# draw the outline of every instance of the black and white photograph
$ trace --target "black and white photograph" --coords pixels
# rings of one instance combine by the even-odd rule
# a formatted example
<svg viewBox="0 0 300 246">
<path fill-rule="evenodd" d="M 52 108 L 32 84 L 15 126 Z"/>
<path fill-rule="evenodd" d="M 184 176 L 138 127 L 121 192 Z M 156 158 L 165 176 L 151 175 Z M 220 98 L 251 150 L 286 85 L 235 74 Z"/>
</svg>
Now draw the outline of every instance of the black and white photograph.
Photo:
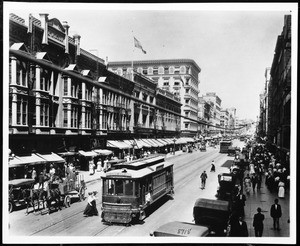
<svg viewBox="0 0 300 246">
<path fill-rule="evenodd" d="M 43 244 L 178 243 L 296 244 L 296 152 L 297 85 L 298 3 L 138 3 L 13 2 L 3 1 L 3 64 L 2 221 L 3 244 Z"/>
</svg>

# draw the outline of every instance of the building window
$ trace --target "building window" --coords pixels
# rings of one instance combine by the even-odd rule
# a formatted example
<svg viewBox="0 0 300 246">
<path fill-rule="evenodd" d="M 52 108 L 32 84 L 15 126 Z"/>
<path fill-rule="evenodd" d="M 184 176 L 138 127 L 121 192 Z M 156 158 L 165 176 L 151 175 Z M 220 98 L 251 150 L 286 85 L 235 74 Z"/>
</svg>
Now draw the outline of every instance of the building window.
<svg viewBox="0 0 300 246">
<path fill-rule="evenodd" d="M 63 127 L 68 127 L 68 106 L 67 105 L 63 105 Z"/>
<path fill-rule="evenodd" d="M 27 125 L 27 120 L 28 104 L 27 99 L 24 98 L 20 96 L 18 96 L 17 105 L 17 124 L 20 125 Z"/>
<path fill-rule="evenodd" d="M 63 90 L 64 96 L 67 96 L 68 94 L 68 78 L 64 78 L 64 83 L 63 81 L 64 85 L 64 89 Z"/>
<path fill-rule="evenodd" d="M 71 95 L 73 98 L 77 98 L 78 95 L 77 94 L 78 90 L 77 92 L 77 86 L 72 80 L 71 89 Z"/>
<path fill-rule="evenodd" d="M 165 82 L 164 81 L 163 86 L 169 86 L 169 82 Z"/>
<path fill-rule="evenodd" d="M 137 72 L 141 74 L 143 74 L 143 68 L 142 67 L 138 67 Z"/>
<path fill-rule="evenodd" d="M 180 69 L 180 74 L 185 74 L 186 72 L 186 67 L 185 66 L 181 66 Z"/>
<path fill-rule="evenodd" d="M 46 71 L 42 71 L 41 74 L 40 85 L 40 89 L 43 91 L 48 91 L 49 89 L 49 77 L 47 72 Z"/>
<path fill-rule="evenodd" d="M 48 103 L 42 102 L 40 106 L 40 125 L 43 126 L 49 126 L 49 105 L 47 104 Z"/>
<path fill-rule="evenodd" d="M 153 75 L 153 67 L 149 67 L 148 70 L 148 75 Z"/>
<path fill-rule="evenodd" d="M 189 93 L 189 89 L 186 89 L 186 93 L 188 94 Z"/>
<path fill-rule="evenodd" d="M 85 124 L 86 129 L 87 128 L 91 128 L 91 109 L 86 108 Z"/>
<path fill-rule="evenodd" d="M 147 101 L 148 96 L 146 96 L 148 95 L 143 93 L 143 100 L 146 101 Z"/>
<path fill-rule="evenodd" d="M 185 129 L 188 129 L 189 124 L 187 122 L 185 125 Z"/>
<path fill-rule="evenodd" d="M 169 69 L 169 74 L 174 74 L 174 70 L 176 69 L 172 66 L 170 66 Z"/>
<path fill-rule="evenodd" d="M 117 70 L 117 74 L 121 76 L 123 75 L 123 71 L 122 68 L 118 68 Z"/>
<path fill-rule="evenodd" d="M 76 106 L 72 105 L 71 110 L 71 127 L 76 128 L 78 125 L 78 108 Z"/>
<path fill-rule="evenodd" d="M 23 86 L 27 86 L 27 78 L 26 65 L 24 63 L 20 62 L 18 62 L 17 65 L 17 79 L 16 83 L 19 85 Z"/>
<path fill-rule="evenodd" d="M 189 104 L 189 101 L 191 100 L 187 99 L 185 101 L 186 104 Z"/>
<path fill-rule="evenodd" d="M 174 82 L 174 86 L 180 86 L 180 82 L 176 81 Z"/>
<path fill-rule="evenodd" d="M 164 74 L 164 69 L 161 65 L 158 69 L 158 74 Z"/>
</svg>

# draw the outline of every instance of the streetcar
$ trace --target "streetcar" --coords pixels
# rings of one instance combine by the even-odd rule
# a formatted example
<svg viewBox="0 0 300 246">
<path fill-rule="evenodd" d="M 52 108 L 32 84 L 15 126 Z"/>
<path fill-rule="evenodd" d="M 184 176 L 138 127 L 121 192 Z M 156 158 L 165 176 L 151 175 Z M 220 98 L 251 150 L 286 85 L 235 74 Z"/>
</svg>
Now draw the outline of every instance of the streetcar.
<svg viewBox="0 0 300 246">
<path fill-rule="evenodd" d="M 228 140 L 224 141 L 226 140 L 220 142 L 220 151 L 218 152 L 223 153 L 228 153 L 228 150 L 229 148 L 232 144 L 232 142 Z"/>
<path fill-rule="evenodd" d="M 173 164 L 169 162 L 165 161 L 165 155 L 154 155 L 146 158 L 136 160 L 129 162 L 125 162 L 115 165 L 113 170 L 108 171 L 102 175 L 102 211 L 101 215 L 103 222 L 114 223 L 128 224 L 132 222 L 137 222 L 143 220 L 146 216 L 145 209 L 151 207 L 155 202 L 168 195 L 174 195 L 173 168 Z"/>
</svg>

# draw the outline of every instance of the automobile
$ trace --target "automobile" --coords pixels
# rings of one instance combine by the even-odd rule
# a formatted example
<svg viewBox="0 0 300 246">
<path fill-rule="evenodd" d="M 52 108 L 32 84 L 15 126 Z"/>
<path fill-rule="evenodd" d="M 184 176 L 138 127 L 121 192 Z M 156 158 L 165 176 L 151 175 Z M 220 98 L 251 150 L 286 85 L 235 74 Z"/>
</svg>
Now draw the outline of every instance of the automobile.
<svg viewBox="0 0 300 246">
<path fill-rule="evenodd" d="M 206 145 L 204 144 L 203 143 L 200 147 L 200 151 L 206 151 Z"/>
<path fill-rule="evenodd" d="M 223 200 L 230 200 L 232 196 L 235 186 L 236 182 L 236 177 L 235 173 L 234 173 L 222 173 L 218 175 L 218 181 L 219 185 L 217 191 L 217 198 Z M 235 172 L 235 170 L 233 171 Z"/>
<path fill-rule="evenodd" d="M 23 178 L 19 179 L 15 179 L 11 180 L 8 182 L 9 188 L 9 213 L 10 213 L 18 207 L 23 206 L 27 204 L 27 199 L 29 199 L 29 195 L 24 191 L 29 191 L 34 188 L 33 187 L 35 180 L 33 179 L 28 179 Z"/>
<path fill-rule="evenodd" d="M 209 199 L 203 198 L 198 198 L 195 202 L 193 210 L 193 215 L 196 226 L 197 225 L 208 227 L 211 233 L 215 236 L 223 236 L 227 235 L 229 217 L 230 215 L 230 205 L 229 201 Z"/>
<path fill-rule="evenodd" d="M 155 230 L 151 232 L 150 231 L 150 236 L 159 237 L 205 237 L 213 235 L 210 231 L 208 227 L 206 226 L 197 225 L 192 223 L 177 221 L 173 221 L 164 224 L 159 227 Z"/>
</svg>

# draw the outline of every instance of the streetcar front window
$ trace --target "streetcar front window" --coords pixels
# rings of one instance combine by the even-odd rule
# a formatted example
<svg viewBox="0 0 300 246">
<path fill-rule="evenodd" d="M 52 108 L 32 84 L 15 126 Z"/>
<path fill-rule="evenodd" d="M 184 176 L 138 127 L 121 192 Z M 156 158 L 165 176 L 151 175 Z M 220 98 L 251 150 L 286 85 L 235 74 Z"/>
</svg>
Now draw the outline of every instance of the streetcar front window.
<svg viewBox="0 0 300 246">
<path fill-rule="evenodd" d="M 131 180 L 127 180 L 123 181 L 125 182 L 125 195 L 127 195 L 132 196 L 133 194 L 133 181 Z"/>
<path fill-rule="evenodd" d="M 117 180 L 119 179 L 115 180 L 115 193 L 118 195 L 122 195 L 124 194 L 123 189 L 123 180 Z"/>
</svg>

